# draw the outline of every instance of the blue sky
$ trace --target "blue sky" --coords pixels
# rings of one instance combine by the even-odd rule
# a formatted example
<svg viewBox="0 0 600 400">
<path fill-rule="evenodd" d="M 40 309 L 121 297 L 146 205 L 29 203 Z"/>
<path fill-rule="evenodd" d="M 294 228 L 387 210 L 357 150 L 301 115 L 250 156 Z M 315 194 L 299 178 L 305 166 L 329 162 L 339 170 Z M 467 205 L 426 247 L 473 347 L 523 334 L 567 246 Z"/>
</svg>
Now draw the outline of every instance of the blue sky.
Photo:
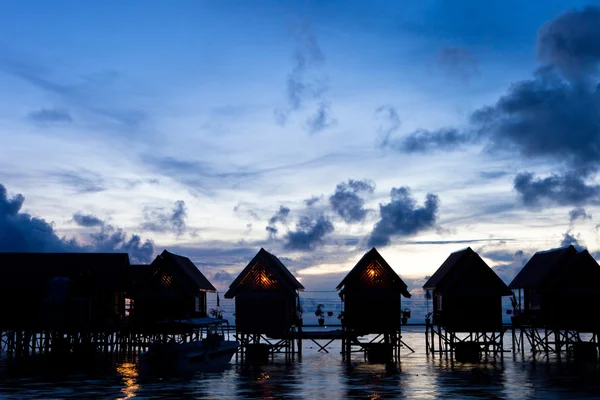
<svg viewBox="0 0 600 400">
<path fill-rule="evenodd" d="M 278 255 L 309 289 L 333 288 L 369 247 L 376 246 L 398 273 L 419 287 L 424 276 L 432 274 L 451 252 L 470 245 L 506 279 L 510 279 L 534 252 L 571 243 L 599 252 L 597 209 L 600 199 L 597 177 L 600 142 L 600 97 L 598 75 L 600 53 L 600 3 L 571 1 L 522 2 L 434 1 L 413 2 L 159 1 L 6 1 L 0 5 L 0 251 L 128 251 L 135 262 L 146 262 L 165 248 L 190 257 L 219 288 L 225 288 L 261 246 Z"/>
</svg>

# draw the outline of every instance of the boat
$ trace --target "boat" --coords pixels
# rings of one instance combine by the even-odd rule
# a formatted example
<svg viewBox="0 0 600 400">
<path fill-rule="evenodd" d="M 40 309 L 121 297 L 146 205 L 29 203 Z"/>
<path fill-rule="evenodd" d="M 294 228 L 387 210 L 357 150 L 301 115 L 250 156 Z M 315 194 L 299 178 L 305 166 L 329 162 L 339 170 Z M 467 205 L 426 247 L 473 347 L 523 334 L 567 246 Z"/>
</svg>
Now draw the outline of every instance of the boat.
<svg viewBox="0 0 600 400">
<path fill-rule="evenodd" d="M 202 318 L 188 321 L 169 321 L 164 324 L 186 325 L 200 331 L 204 337 L 200 340 L 188 342 L 176 342 L 173 337 L 167 341 L 156 341 L 149 346 L 148 350 L 139 355 L 139 366 L 140 374 L 146 376 L 160 377 L 179 376 L 196 372 L 213 371 L 220 371 L 226 369 L 239 347 L 239 341 L 227 340 L 224 326 L 228 324 L 226 320 L 207 318 Z"/>
</svg>

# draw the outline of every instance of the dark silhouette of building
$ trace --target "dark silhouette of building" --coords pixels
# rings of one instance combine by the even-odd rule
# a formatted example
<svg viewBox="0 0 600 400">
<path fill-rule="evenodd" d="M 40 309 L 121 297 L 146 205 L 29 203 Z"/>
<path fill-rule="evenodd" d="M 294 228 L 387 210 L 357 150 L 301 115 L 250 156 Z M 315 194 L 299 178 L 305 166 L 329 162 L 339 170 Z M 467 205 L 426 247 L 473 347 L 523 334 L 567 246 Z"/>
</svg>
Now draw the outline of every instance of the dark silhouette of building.
<svg viewBox="0 0 600 400">
<path fill-rule="evenodd" d="M 216 291 L 215 287 L 211 284 L 196 266 L 186 257 L 174 254 L 165 250 L 156 257 L 150 265 L 132 265 L 131 270 L 132 286 L 127 298 L 131 301 L 129 318 L 133 326 L 149 329 L 156 323 L 160 321 L 177 320 L 187 320 L 207 316 L 206 293 Z"/>
<path fill-rule="evenodd" d="M 346 276 L 336 288 L 344 304 L 343 322 L 346 329 L 354 331 L 362 335 L 373 333 L 385 333 L 398 332 L 401 324 L 401 297 L 411 298 L 406 285 L 375 248 L 369 250 Z"/>
<path fill-rule="evenodd" d="M 224 297 L 230 299 L 235 298 L 236 327 L 239 332 L 250 333 L 263 333 L 276 336 L 289 332 L 292 325 L 296 325 L 299 316 L 298 299 L 298 291 L 305 289 L 281 262 L 277 257 L 262 248 L 230 286 Z"/>
<path fill-rule="evenodd" d="M 2 276 L 0 283 L 0 329 L 20 330 L 89 331 L 104 331 L 117 329 L 121 322 L 125 313 L 125 292 L 128 287 L 128 276 L 129 258 L 127 254 L 77 253 L 0 253 L 0 272 Z"/>
<path fill-rule="evenodd" d="M 514 301 L 516 305 L 513 317 L 513 326 L 520 328 L 521 335 L 525 335 L 529 341 L 534 352 L 551 351 L 559 353 L 563 350 L 568 350 L 571 344 L 582 341 L 580 333 L 596 333 L 600 330 L 600 266 L 587 250 L 579 251 L 571 246 L 538 252 L 532 257 L 508 286 L 516 292 Z M 517 347 L 521 347 L 523 340 L 516 337 Z M 549 332 L 555 334 L 553 339 Z"/>
<path fill-rule="evenodd" d="M 263 336 L 282 340 L 270 348 L 272 352 L 284 351 L 293 353 L 294 333 L 297 327 L 301 325 L 301 311 L 298 291 L 305 289 L 276 256 L 261 248 L 257 254 L 239 275 L 230 286 L 224 297 L 228 299 L 235 299 L 235 323 L 243 352 L 254 349 L 254 345 L 261 346 L 261 339 L 267 339 Z"/>
<path fill-rule="evenodd" d="M 382 357 L 391 359 L 392 354 L 399 355 L 398 349 L 401 343 L 401 297 L 411 298 L 406 284 L 396 273 L 374 247 L 366 253 L 346 276 L 337 287 L 340 296 L 344 304 L 343 319 L 343 325 L 348 340 L 344 340 L 343 347 L 348 357 L 354 344 L 367 351 L 367 355 L 374 351 L 381 352 Z M 373 341 L 369 344 L 361 344 L 356 338 L 368 334 L 377 334 L 383 336 L 380 342 Z"/>
<path fill-rule="evenodd" d="M 424 290 L 430 291 L 433 302 L 432 321 L 427 324 L 428 351 L 435 351 L 435 336 L 438 336 L 439 351 L 455 351 L 454 347 L 461 345 L 466 339 L 457 335 L 459 333 L 468 333 L 468 341 L 476 343 L 485 351 L 501 352 L 503 346 L 502 339 L 504 331 L 502 323 L 502 297 L 511 295 L 510 289 L 483 260 L 471 247 L 452 253 L 423 286 Z"/>
</svg>

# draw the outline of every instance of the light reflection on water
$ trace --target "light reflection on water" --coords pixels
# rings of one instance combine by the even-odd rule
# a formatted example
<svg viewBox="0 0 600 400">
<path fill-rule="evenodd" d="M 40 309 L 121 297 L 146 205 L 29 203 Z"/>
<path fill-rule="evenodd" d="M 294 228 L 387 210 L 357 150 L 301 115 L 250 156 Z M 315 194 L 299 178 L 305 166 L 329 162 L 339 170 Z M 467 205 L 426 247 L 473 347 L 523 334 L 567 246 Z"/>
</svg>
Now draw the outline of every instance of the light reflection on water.
<svg viewBox="0 0 600 400">
<path fill-rule="evenodd" d="M 199 398 L 232 399 L 253 398 L 270 399 L 289 398 L 330 400 L 350 398 L 381 399 L 395 398 L 400 399 L 491 399 L 551 399 L 555 398 L 590 399 L 600 397 L 600 370 L 598 365 L 577 366 L 571 363 L 548 361 L 543 357 L 536 359 L 526 351 L 524 359 L 506 352 L 503 360 L 478 364 L 457 363 L 443 358 L 426 357 L 423 328 L 405 328 L 403 339 L 416 353 L 403 352 L 399 372 L 390 372 L 382 365 L 370 365 L 357 355 L 349 364 L 341 361 L 339 341 L 328 353 L 317 352 L 317 347 L 309 341 L 304 342 L 304 353 L 302 359 L 286 364 L 284 358 L 276 356 L 274 362 L 258 368 L 245 367 L 233 364 L 223 372 L 199 373 L 190 378 L 146 383 L 138 380 L 136 364 L 129 362 L 114 363 L 109 370 L 80 373 L 69 373 L 66 377 L 57 373 L 34 377 L 12 376 L 1 370 L 0 398 L 89 398 L 112 399 L 145 398 Z"/>
</svg>

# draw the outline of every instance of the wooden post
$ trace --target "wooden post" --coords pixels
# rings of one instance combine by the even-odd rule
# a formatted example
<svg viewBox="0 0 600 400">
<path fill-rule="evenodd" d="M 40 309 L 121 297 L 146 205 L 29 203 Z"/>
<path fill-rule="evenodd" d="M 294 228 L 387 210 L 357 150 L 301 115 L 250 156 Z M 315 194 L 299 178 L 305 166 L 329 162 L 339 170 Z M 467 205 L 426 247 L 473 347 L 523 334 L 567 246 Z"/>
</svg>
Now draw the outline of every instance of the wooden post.
<svg viewBox="0 0 600 400">
<path fill-rule="evenodd" d="M 555 347 L 557 355 L 557 358 L 560 363 L 561 359 L 561 343 L 560 332 L 559 330 L 555 330 L 554 333 L 555 339 Z"/>
<path fill-rule="evenodd" d="M 438 324 L 437 328 L 438 342 L 440 354 L 440 359 L 442 356 L 442 330 L 440 326 Z"/>
<path fill-rule="evenodd" d="M 426 319 L 426 330 L 425 334 L 426 344 L 426 354 L 429 354 L 430 349 L 429 338 L 429 325 Z"/>
<path fill-rule="evenodd" d="M 500 344 L 500 357 L 502 361 L 503 359 L 504 350 L 503 352 L 504 337 L 505 331 L 502 327 L 501 329 Z"/>
</svg>

